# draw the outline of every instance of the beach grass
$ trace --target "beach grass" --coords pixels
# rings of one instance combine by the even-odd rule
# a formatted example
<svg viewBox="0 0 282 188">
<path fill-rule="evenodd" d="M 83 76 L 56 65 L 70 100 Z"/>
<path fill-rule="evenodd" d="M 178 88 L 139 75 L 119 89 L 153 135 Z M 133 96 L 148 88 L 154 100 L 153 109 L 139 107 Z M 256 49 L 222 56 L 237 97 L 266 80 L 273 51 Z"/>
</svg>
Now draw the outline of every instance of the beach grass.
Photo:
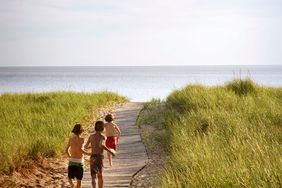
<svg viewBox="0 0 282 188">
<path fill-rule="evenodd" d="M 170 94 L 165 101 L 159 101 L 155 99 L 150 103 L 146 105 L 146 113 L 143 113 L 138 120 L 139 124 L 144 124 L 158 127 L 163 132 L 161 140 L 158 135 L 159 144 L 166 150 L 168 157 L 164 169 L 161 173 L 158 187 L 166 188 L 179 187 L 282 187 L 282 88 L 266 87 L 261 86 L 255 83 L 251 80 L 235 80 L 222 86 L 209 87 L 201 85 L 189 85 Z M 154 134 L 152 134 L 150 139 L 154 139 Z"/>
<path fill-rule="evenodd" d="M 35 160 L 46 157 L 53 157 L 61 154 L 66 144 L 67 138 L 71 135 L 71 130 L 76 123 L 84 123 L 89 122 L 90 118 L 95 116 L 96 109 L 115 103 L 113 102 L 120 103 L 127 101 L 126 98 L 110 92 L 88 93 L 64 92 L 53 92 L 49 93 L 45 93 L 33 94 L 29 93 L 25 94 L 4 94 L 0 95 L 0 118 L 1 122 L 0 139 L 0 173 L 9 174 L 22 165 L 27 160 Z"/>
</svg>

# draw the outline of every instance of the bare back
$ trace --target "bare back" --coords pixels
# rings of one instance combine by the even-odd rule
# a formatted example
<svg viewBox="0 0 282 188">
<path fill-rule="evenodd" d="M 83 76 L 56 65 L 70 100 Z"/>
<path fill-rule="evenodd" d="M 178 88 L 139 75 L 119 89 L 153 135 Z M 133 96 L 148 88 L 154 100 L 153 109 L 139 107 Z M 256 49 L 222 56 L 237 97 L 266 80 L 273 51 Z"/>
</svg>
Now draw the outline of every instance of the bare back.
<svg viewBox="0 0 282 188">
<path fill-rule="evenodd" d="M 91 148 L 91 152 L 95 154 L 103 154 L 103 149 L 102 145 L 104 141 L 105 143 L 105 139 L 106 139 L 104 135 L 98 133 L 94 133 L 96 134 L 91 135 L 89 139 L 90 139 Z"/>
<path fill-rule="evenodd" d="M 104 124 L 105 128 L 105 134 L 107 137 L 114 136 L 115 136 L 115 132 L 116 126 L 115 124 L 111 122 L 108 122 Z"/>
<path fill-rule="evenodd" d="M 73 158 L 81 159 L 83 156 L 83 152 L 81 150 L 82 146 L 83 148 L 84 139 L 77 136 L 74 136 L 69 139 L 70 151 L 70 156 Z"/>
</svg>

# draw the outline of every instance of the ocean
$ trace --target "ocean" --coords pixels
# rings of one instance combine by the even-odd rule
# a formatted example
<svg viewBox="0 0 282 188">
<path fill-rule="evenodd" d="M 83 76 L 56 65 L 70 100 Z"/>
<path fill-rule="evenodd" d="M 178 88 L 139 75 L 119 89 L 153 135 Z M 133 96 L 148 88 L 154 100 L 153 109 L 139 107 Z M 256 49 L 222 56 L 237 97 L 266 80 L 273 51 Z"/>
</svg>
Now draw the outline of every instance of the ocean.
<svg viewBox="0 0 282 188">
<path fill-rule="evenodd" d="M 267 86 L 282 87 L 282 65 L 273 65 L 237 66 L 160 66 L 136 67 L 132 66 L 96 67 L 0 67 L 0 93 L 44 92 L 55 91 L 74 91 L 85 92 L 108 91 L 116 92 L 127 97 L 132 101 L 148 101 L 153 98 L 165 99 L 173 90 L 181 88 L 188 84 L 203 84 L 208 86 L 221 85 L 234 79 L 246 78 L 250 78 L 259 84 Z"/>
</svg>

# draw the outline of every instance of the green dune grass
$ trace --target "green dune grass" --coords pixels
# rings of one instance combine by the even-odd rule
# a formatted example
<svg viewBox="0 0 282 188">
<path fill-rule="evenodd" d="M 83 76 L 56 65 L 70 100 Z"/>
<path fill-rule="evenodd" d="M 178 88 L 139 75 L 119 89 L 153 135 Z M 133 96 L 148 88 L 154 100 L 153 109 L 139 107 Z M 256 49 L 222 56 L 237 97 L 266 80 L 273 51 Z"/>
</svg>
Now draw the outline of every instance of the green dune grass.
<svg viewBox="0 0 282 188">
<path fill-rule="evenodd" d="M 91 93 L 59 92 L 51 92 L 53 93 L 30 94 L 4 94 L 0 95 L 0 120 L 1 124 L 0 137 L 0 173 L 9 173 L 23 164 L 26 159 L 36 159 L 44 157 L 52 157 L 62 153 L 63 150 L 72 128 L 75 123 L 85 123 L 90 117 L 95 116 L 95 111 L 97 108 L 104 107 L 113 102 L 125 102 L 127 99 L 111 92 Z"/>
<path fill-rule="evenodd" d="M 164 102 L 154 100 L 150 103 L 146 105 L 146 111 L 139 119 L 139 124 L 149 124 L 157 127 L 163 133 L 156 136 L 151 134 L 150 139 L 157 139 L 167 152 L 168 158 L 166 165 L 161 174 L 158 186 L 163 188 L 182 187 L 282 187 L 282 88 L 261 87 L 250 80 L 236 80 L 223 86 L 213 87 L 207 87 L 200 85 L 189 85 L 183 89 L 177 90 L 170 94 Z"/>
</svg>

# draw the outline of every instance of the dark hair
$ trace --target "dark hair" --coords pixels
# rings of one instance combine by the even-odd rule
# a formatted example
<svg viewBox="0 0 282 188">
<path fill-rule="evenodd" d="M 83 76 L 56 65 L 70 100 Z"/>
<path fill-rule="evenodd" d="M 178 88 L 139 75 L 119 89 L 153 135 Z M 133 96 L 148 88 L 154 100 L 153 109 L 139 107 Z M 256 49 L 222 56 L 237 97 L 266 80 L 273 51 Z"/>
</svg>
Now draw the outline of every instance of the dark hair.
<svg viewBox="0 0 282 188">
<path fill-rule="evenodd" d="M 81 124 L 76 124 L 73 129 L 72 132 L 73 133 L 77 135 L 79 135 L 83 132 L 83 128 L 82 128 Z"/>
<path fill-rule="evenodd" d="M 114 120 L 114 118 L 112 114 L 107 114 L 105 118 L 105 121 L 110 122 Z"/>
<path fill-rule="evenodd" d="M 95 126 L 95 131 L 102 132 L 104 129 L 104 122 L 102 121 L 96 121 Z"/>
</svg>

